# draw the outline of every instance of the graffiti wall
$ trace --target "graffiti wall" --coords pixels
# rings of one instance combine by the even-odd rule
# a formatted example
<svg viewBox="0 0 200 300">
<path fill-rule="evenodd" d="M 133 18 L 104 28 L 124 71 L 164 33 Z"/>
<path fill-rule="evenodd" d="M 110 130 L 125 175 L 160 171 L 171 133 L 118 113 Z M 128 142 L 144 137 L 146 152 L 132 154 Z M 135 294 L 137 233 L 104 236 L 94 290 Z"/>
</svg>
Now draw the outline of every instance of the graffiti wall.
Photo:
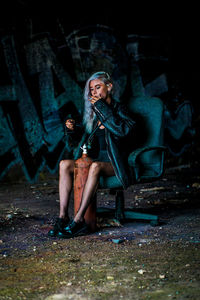
<svg viewBox="0 0 200 300">
<path fill-rule="evenodd" d="M 76 114 L 81 120 L 83 108 L 83 90 L 85 81 L 94 72 L 104 70 L 112 75 L 115 88 L 114 97 L 121 101 L 128 96 L 128 88 L 131 83 L 134 87 L 135 94 L 159 95 L 166 92 L 168 88 L 165 71 L 168 60 L 165 49 L 162 54 L 157 46 L 161 42 L 159 38 L 138 36 L 133 34 L 126 37 L 126 42 L 122 42 L 114 30 L 109 27 L 97 25 L 68 30 L 66 25 L 57 20 L 56 27 L 57 35 L 49 29 L 45 32 L 37 28 L 37 32 L 23 29 L 29 33 L 19 35 L 18 30 L 2 35 L 0 43 L 0 65 L 1 69 L 0 86 L 0 177 L 1 180 L 13 165 L 19 165 L 29 182 L 37 181 L 39 172 L 45 167 L 52 173 L 57 172 L 59 162 L 67 148 L 64 133 L 64 118 L 69 113 Z M 154 67 L 154 72 L 144 75 L 138 65 L 138 61 L 146 61 L 154 60 L 154 64 L 159 63 L 159 70 Z M 154 42 L 154 58 L 152 54 L 143 48 L 145 43 L 150 43 Z M 135 77 L 130 84 L 129 79 L 129 74 L 131 67 L 134 71 Z"/>
</svg>

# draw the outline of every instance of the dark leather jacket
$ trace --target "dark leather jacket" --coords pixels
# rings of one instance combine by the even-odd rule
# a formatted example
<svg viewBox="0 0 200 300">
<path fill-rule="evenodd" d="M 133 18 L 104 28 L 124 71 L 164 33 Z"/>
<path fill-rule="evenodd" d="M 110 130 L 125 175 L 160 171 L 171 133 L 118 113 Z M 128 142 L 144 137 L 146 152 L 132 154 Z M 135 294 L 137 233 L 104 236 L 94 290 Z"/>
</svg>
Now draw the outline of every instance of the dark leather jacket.
<svg viewBox="0 0 200 300">
<path fill-rule="evenodd" d="M 94 112 L 96 113 L 97 117 L 105 127 L 105 139 L 106 139 L 108 155 L 113 166 L 115 174 L 122 184 L 123 188 L 125 189 L 131 184 L 129 167 L 128 164 L 128 155 L 130 154 L 133 142 L 133 136 L 131 135 L 134 127 L 135 127 L 135 122 L 128 114 L 126 107 L 122 104 L 112 99 L 110 106 L 102 99 L 101 99 L 94 103 L 93 108 Z M 81 156 L 81 151 L 80 147 L 84 144 L 88 137 L 85 133 L 79 145 L 79 146 L 74 153 L 74 160 Z"/>
</svg>

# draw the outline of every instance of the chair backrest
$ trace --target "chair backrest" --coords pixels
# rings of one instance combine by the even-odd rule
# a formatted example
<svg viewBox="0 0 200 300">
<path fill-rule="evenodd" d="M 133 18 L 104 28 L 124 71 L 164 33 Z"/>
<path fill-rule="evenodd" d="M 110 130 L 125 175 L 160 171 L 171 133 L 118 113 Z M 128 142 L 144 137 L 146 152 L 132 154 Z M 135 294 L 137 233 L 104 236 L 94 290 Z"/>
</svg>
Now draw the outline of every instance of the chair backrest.
<svg viewBox="0 0 200 300">
<path fill-rule="evenodd" d="M 136 121 L 136 132 L 133 141 L 135 150 L 139 148 L 148 147 L 152 147 L 163 146 L 164 125 L 164 107 L 163 103 L 160 99 L 156 97 L 140 96 L 131 99 L 129 103 L 129 108 L 133 115 L 133 117 Z M 144 152 L 138 157 L 137 162 L 134 167 L 137 169 L 136 173 L 140 175 L 140 180 L 144 179 L 150 180 L 158 177 L 162 173 L 163 169 L 163 155 L 162 151 L 156 150 L 150 150 L 152 151 Z"/>
</svg>

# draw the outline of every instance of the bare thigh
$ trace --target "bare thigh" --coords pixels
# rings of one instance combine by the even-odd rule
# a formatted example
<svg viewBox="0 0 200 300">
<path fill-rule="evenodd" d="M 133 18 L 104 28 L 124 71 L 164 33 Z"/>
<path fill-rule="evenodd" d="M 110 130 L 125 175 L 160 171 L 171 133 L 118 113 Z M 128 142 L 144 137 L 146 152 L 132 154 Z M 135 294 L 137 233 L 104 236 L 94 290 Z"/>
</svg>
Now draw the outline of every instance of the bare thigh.
<svg viewBox="0 0 200 300">
<path fill-rule="evenodd" d="M 103 162 L 95 161 L 95 163 L 94 161 L 90 167 L 91 172 L 92 170 L 95 171 L 101 175 L 109 177 L 110 176 L 114 176 L 115 174 L 113 167 L 111 163 L 112 162 Z M 75 161 L 73 160 L 62 160 L 60 164 L 60 172 L 62 169 L 65 173 L 67 171 L 71 174 L 73 174 L 74 173 Z"/>
<path fill-rule="evenodd" d="M 100 175 L 107 176 L 105 177 L 114 176 L 115 174 L 112 164 L 111 163 L 111 162 L 95 162 L 98 166 L 100 171 Z"/>
<path fill-rule="evenodd" d="M 62 172 L 63 170 L 64 173 L 69 172 L 71 175 L 74 171 L 74 169 L 75 161 L 73 160 L 61 160 L 60 163 L 60 172 Z"/>
</svg>

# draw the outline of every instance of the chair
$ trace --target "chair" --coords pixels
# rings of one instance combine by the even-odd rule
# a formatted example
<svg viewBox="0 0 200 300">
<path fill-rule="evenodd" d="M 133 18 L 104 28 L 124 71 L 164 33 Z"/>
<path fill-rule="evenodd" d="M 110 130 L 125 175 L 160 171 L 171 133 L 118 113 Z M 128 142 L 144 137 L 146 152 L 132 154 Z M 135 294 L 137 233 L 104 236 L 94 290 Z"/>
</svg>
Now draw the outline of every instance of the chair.
<svg viewBox="0 0 200 300">
<path fill-rule="evenodd" d="M 164 171 L 164 153 L 166 149 L 163 145 L 164 119 L 163 117 L 164 111 L 164 107 L 163 103 L 159 98 L 142 96 L 143 97 L 137 97 L 132 100 L 129 105 L 130 112 L 132 113 L 137 125 L 134 140 L 137 144 L 135 148 L 128 158 L 128 161 L 132 175 L 133 180 L 132 184 L 138 183 L 149 182 L 156 180 L 162 176 Z M 115 218 L 119 221 L 125 221 L 126 219 L 133 220 L 145 220 L 150 221 L 151 225 L 156 225 L 160 222 L 158 216 L 154 215 L 141 213 L 128 210 L 125 210 L 124 205 L 124 195 L 121 183 L 119 181 L 115 175 L 111 177 L 100 177 L 99 189 L 109 189 L 113 194 L 113 190 L 116 194 L 115 201 L 116 206 L 115 209 Z M 105 208 L 97 208 L 97 216 L 113 213 L 113 210 Z"/>
</svg>

